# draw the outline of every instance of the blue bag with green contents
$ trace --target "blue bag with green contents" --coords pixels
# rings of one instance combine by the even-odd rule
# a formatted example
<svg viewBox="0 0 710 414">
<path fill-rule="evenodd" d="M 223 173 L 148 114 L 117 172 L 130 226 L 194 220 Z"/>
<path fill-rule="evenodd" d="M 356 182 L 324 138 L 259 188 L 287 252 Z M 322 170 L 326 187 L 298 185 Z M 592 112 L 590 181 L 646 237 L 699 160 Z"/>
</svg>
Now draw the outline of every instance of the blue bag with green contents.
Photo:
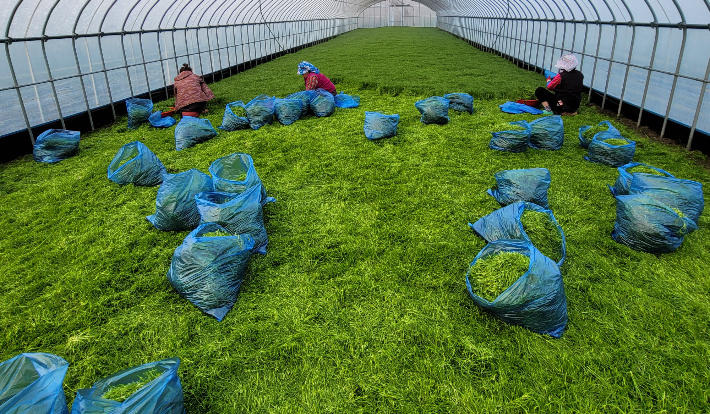
<svg viewBox="0 0 710 414">
<path fill-rule="evenodd" d="M 636 145 L 635 142 L 623 137 L 607 138 L 605 137 L 601 140 L 595 137 L 589 145 L 588 149 L 589 151 L 588 156 L 583 157 L 585 160 L 613 167 L 618 167 L 632 162 L 635 152 Z M 618 140 L 619 144 L 606 141 L 608 140 Z"/>
<path fill-rule="evenodd" d="M 632 179 L 629 188 L 629 194 L 646 194 L 674 209 L 682 213 L 683 216 L 689 218 L 697 225 L 700 217 L 704 209 L 704 197 L 702 187 L 702 183 L 694 181 L 665 176 L 658 176 L 650 174 L 635 174 Z"/>
<path fill-rule="evenodd" d="M 217 132 L 212 126 L 211 122 L 207 119 L 203 119 L 189 116 L 183 116 L 181 120 L 176 127 L 174 133 L 176 150 L 179 151 L 188 148 L 217 136 Z"/>
<path fill-rule="evenodd" d="M 139 141 L 134 141 L 121 147 L 109 165 L 107 173 L 108 179 L 121 185 L 132 184 L 139 186 L 154 186 L 162 183 L 163 177 L 167 172 L 163 164 L 153 152 L 144 144 Z"/>
<path fill-rule="evenodd" d="M 36 139 L 33 151 L 33 158 L 36 162 L 51 163 L 55 163 L 73 156 L 78 152 L 80 140 L 80 132 L 58 129 L 49 129 L 40 134 Z"/>
<path fill-rule="evenodd" d="M 597 132 L 590 136 L 592 131 L 588 131 L 593 127 L 591 126 L 583 126 L 579 128 L 579 142 L 581 147 L 586 149 L 592 141 L 595 138 L 601 141 L 608 139 L 617 138 L 621 138 L 621 133 L 608 121 L 602 121 L 596 126 L 601 127 L 606 126 L 607 130 Z"/>
<path fill-rule="evenodd" d="M 558 115 L 553 115 L 539 118 L 529 123 L 530 131 L 530 137 L 528 143 L 530 147 L 538 149 L 549 150 L 558 150 L 563 146 L 564 140 L 564 130 L 562 117 Z"/>
<path fill-rule="evenodd" d="M 71 414 L 185 414 L 183 392 L 178 372 L 180 362 L 179 358 L 171 358 L 145 364 L 120 371 L 98 381 L 91 388 L 78 390 L 72 406 Z"/>
<path fill-rule="evenodd" d="M 213 178 L 215 191 L 237 194 L 241 193 L 252 187 L 256 186 L 260 188 L 260 202 L 262 206 L 267 203 L 276 201 L 271 197 L 267 197 L 266 189 L 258 175 L 254 166 L 253 159 L 249 154 L 239 153 L 234 153 L 216 160 L 209 166 L 209 171 Z"/>
<path fill-rule="evenodd" d="M 246 129 L 250 127 L 249 120 L 247 117 L 246 107 L 242 101 L 236 101 L 227 104 L 224 113 L 222 123 L 219 127 L 220 129 L 228 131 L 235 131 L 241 129 Z"/>
<path fill-rule="evenodd" d="M 200 223 L 200 217 L 194 196 L 202 192 L 212 191 L 213 187 L 212 178 L 196 169 L 191 169 L 178 174 L 166 174 L 163 178 L 163 182 L 158 191 L 156 201 L 156 213 L 146 217 L 157 229 L 165 231 L 175 231 L 192 230 Z"/>
<path fill-rule="evenodd" d="M 495 178 L 497 186 L 495 190 L 490 189 L 486 192 L 492 196 L 503 206 L 519 201 L 525 201 L 533 203 L 545 208 L 549 208 L 548 199 L 548 191 L 551 181 L 550 171 L 545 168 L 533 168 L 531 169 L 505 170 L 495 173 Z"/>
<path fill-rule="evenodd" d="M 130 98 L 125 101 L 127 109 L 128 121 L 127 127 L 130 129 L 136 129 L 143 123 L 148 121 L 153 109 L 153 102 L 149 99 Z"/>
<path fill-rule="evenodd" d="M 523 152 L 528 148 L 531 131 L 529 124 L 524 120 L 512 122 L 509 124 L 511 125 L 522 127 L 523 129 L 510 130 L 497 132 L 491 132 L 492 138 L 489 143 L 489 148 L 495 150 L 513 152 Z"/>
<path fill-rule="evenodd" d="M 276 99 L 274 107 L 274 112 L 279 122 L 284 125 L 291 125 L 301 117 L 302 112 L 303 102 L 299 99 Z"/>
<path fill-rule="evenodd" d="M 398 123 L 400 118 L 399 114 L 387 115 L 376 112 L 365 111 L 364 131 L 367 138 L 372 140 L 396 136 Z"/>
<path fill-rule="evenodd" d="M 267 95 L 263 94 L 256 97 L 246 104 L 245 107 L 249 124 L 252 129 L 257 130 L 263 126 L 272 123 L 274 114 L 274 109 L 276 101 L 276 97 L 270 97 Z"/>
<path fill-rule="evenodd" d="M 336 107 L 343 108 L 354 108 L 359 106 L 360 102 L 360 96 L 354 96 L 348 95 L 341 91 L 340 93 L 334 96 L 334 103 Z"/>
<path fill-rule="evenodd" d="M 449 100 L 443 97 L 438 96 L 434 96 L 423 100 L 417 101 L 415 104 L 416 109 L 421 113 L 421 122 L 425 124 L 440 124 L 442 125 L 448 123 L 449 119 L 448 113 L 449 109 Z"/>
<path fill-rule="evenodd" d="M 68 362 L 58 356 L 46 353 L 23 353 L 0 363 L 0 413 L 5 414 L 65 414 L 69 412 L 63 388 L 63 381 L 68 368 Z"/>
<path fill-rule="evenodd" d="M 311 111 L 315 116 L 320 117 L 326 117 L 332 115 L 336 109 L 334 97 L 331 93 L 326 90 L 319 88 L 314 91 L 309 103 L 309 107 Z"/>
<path fill-rule="evenodd" d="M 474 112 L 473 105 L 473 98 L 471 95 L 464 93 L 451 93 L 443 95 L 445 99 L 449 100 L 449 109 L 461 112 L 467 112 L 471 114 Z"/>
<path fill-rule="evenodd" d="M 288 95 L 285 99 L 298 99 L 302 101 L 301 118 L 305 117 L 308 113 L 310 109 L 310 101 L 314 96 L 315 92 L 312 90 L 303 91 Z"/>
<path fill-rule="evenodd" d="M 622 195 L 626 195 L 630 193 L 630 187 L 633 177 L 637 174 L 648 174 L 643 172 L 637 172 L 629 171 L 637 167 L 642 167 L 651 171 L 655 171 L 655 173 L 650 173 L 669 177 L 673 177 L 675 176 L 666 171 L 646 164 L 634 162 L 626 164 L 617 168 L 619 175 L 613 187 L 608 185 L 609 188 L 613 196 Z"/>
</svg>

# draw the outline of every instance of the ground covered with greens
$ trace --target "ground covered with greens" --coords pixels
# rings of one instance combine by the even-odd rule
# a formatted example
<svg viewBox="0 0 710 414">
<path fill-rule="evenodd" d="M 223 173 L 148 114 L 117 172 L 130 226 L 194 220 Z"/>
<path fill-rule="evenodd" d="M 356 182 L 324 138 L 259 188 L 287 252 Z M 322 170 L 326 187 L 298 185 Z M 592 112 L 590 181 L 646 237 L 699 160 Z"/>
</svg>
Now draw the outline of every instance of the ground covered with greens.
<svg viewBox="0 0 710 414">
<path fill-rule="evenodd" d="M 24 352 L 51 352 L 70 362 L 64 388 L 71 403 L 77 390 L 128 367 L 177 355 L 188 413 L 277 412 L 702 412 L 710 410 L 708 359 L 710 355 L 710 240 L 708 212 L 676 252 L 659 256 L 637 252 L 611 240 L 616 205 L 606 186 L 615 182 L 618 170 L 582 160 L 587 151 L 578 146 L 578 128 L 610 118 L 585 105 L 574 118 L 565 117 L 565 143 L 560 151 L 532 150 L 516 154 L 489 150 L 490 132 L 510 129 L 508 122 L 537 116 L 503 114 L 497 106 L 505 101 L 529 97 L 545 79 L 436 29 L 395 28 L 361 29 L 210 85 L 218 98 L 209 103 L 208 119 L 219 126 L 226 103 L 267 94 L 283 97 L 304 87 L 295 67 L 302 59 L 312 62 L 342 90 L 362 97 L 359 109 L 338 109 L 330 118 L 309 117 L 290 126 L 271 124 L 258 130 L 224 131 L 209 141 L 176 153 L 172 129 L 127 129 L 124 117 L 113 126 L 83 135 L 78 155 L 55 165 L 35 163 L 29 155 L 0 167 L 0 361 Z M 254 255 L 236 305 L 221 323 L 204 314 L 174 291 L 165 277 L 173 252 L 189 232 L 160 232 L 144 218 L 154 212 L 158 187 L 119 186 L 106 178 L 106 168 L 121 146 L 137 139 L 146 144 L 174 174 L 194 167 L 206 173 L 211 161 L 238 151 L 250 154 L 269 195 L 279 200 L 263 209 L 269 240 L 268 255 Z M 565 232 L 568 256 L 562 269 L 568 301 L 569 324 L 562 338 L 555 340 L 497 320 L 476 307 L 466 292 L 465 273 L 484 243 L 467 225 L 500 207 L 487 193 L 498 170 L 545 167 L 551 171 L 550 207 Z M 710 175 L 699 163 L 703 157 L 655 142 L 611 119 L 624 136 L 636 142 L 636 161 L 662 168 L 678 177 L 710 183 Z M 454 91 L 474 95 L 474 115 L 453 113 L 448 125 L 422 125 L 415 101 Z M 365 110 L 401 115 L 397 137 L 370 142 L 363 133 Z M 166 111 L 173 101 L 164 101 L 155 106 Z"/>
</svg>

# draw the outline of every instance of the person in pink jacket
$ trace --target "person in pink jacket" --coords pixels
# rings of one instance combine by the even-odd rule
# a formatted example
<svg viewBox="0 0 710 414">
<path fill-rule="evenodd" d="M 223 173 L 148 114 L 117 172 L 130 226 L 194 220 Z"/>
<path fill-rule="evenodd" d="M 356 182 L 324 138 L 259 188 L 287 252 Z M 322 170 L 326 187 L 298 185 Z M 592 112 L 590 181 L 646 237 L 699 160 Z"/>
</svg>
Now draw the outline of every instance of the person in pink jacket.
<svg viewBox="0 0 710 414">
<path fill-rule="evenodd" d="M 303 75 L 306 90 L 324 89 L 334 95 L 337 93 L 334 84 L 312 64 L 306 61 L 302 61 L 298 66 L 297 74 Z"/>
<path fill-rule="evenodd" d="M 193 73 L 192 69 L 186 62 L 180 69 L 178 76 L 174 78 L 175 112 L 180 113 L 184 116 L 192 116 L 197 117 L 202 113 L 207 112 L 206 105 L 209 100 L 214 99 L 215 95 L 206 84 L 203 78 Z"/>
</svg>

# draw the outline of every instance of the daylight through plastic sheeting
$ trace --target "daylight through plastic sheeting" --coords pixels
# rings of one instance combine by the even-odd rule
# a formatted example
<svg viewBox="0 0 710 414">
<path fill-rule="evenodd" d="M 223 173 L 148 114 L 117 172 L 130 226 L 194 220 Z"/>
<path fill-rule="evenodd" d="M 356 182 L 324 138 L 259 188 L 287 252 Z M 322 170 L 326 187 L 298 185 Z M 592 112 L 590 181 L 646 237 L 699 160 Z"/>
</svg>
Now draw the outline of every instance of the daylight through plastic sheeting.
<svg viewBox="0 0 710 414">
<path fill-rule="evenodd" d="M 227 76 L 272 57 L 359 28 L 387 26 L 434 26 L 508 57 L 530 69 L 551 69 L 559 55 L 570 52 L 578 54 L 586 85 L 602 95 L 602 107 L 611 99 L 622 102 L 616 107 L 619 115 L 626 104 L 663 117 L 662 136 L 670 119 L 691 128 L 687 148 L 691 147 L 694 130 L 710 131 L 710 103 L 706 93 L 710 71 L 710 0 L 563 0 L 559 1 L 485 0 L 360 1 L 356 0 L 245 0 L 10 0 L 0 11 L 1 40 L 4 50 L 0 62 L 0 105 L 9 116 L 0 118 L 0 137 L 25 130 L 33 144 L 35 135 L 57 121 L 64 129 L 66 118 L 86 113 L 89 129 L 94 129 L 92 110 L 109 107 L 115 119 L 116 105 L 127 98 L 163 90 L 165 97 L 181 62 L 189 61 L 198 73 Z M 641 124 L 644 111 L 638 111 L 637 124 Z"/>
</svg>

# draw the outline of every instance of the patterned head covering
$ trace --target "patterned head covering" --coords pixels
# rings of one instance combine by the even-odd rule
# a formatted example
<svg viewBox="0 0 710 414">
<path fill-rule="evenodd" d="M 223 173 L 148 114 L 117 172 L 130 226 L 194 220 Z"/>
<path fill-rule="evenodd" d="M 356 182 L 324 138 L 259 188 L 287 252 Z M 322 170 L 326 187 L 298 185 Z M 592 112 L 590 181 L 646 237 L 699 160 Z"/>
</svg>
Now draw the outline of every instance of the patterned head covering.
<svg viewBox="0 0 710 414">
<path fill-rule="evenodd" d="M 578 60 L 574 54 L 566 54 L 561 57 L 557 62 L 555 66 L 557 68 L 562 69 L 566 71 L 571 71 L 576 68 L 578 64 Z"/>
<path fill-rule="evenodd" d="M 299 63 L 298 67 L 297 74 L 302 75 L 308 72 L 311 72 L 315 74 L 319 74 L 319 70 L 314 65 L 309 62 L 305 61 L 303 61 Z"/>
</svg>

